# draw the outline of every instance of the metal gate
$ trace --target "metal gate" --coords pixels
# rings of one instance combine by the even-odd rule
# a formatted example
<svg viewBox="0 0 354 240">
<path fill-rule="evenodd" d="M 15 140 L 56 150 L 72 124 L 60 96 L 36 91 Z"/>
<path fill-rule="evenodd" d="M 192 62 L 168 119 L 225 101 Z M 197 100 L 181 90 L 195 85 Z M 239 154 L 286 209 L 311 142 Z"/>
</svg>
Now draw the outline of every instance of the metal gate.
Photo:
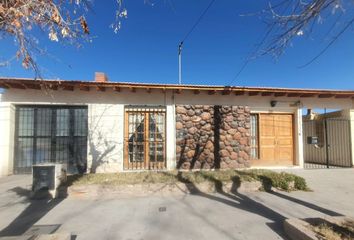
<svg viewBox="0 0 354 240">
<path fill-rule="evenodd" d="M 16 174 L 31 173 L 33 164 L 46 163 L 62 163 L 67 164 L 68 172 L 73 173 L 80 173 L 86 171 L 87 160 L 87 107 L 75 106 L 16 106 L 15 151 L 14 171 Z"/>
<path fill-rule="evenodd" d="M 304 153 L 305 168 L 329 168 L 348 167 L 352 167 L 351 136 L 350 121 L 346 119 L 334 118 L 326 118 L 328 119 L 308 120 L 303 121 L 303 131 Z M 315 139 L 315 142 L 310 140 Z"/>
</svg>

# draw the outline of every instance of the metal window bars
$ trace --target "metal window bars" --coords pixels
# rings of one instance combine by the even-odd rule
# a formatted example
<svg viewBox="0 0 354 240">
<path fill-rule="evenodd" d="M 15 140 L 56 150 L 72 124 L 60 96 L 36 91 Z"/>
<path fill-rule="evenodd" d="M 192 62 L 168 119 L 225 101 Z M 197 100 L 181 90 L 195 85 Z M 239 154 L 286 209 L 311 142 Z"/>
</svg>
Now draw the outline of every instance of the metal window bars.
<svg viewBox="0 0 354 240">
<path fill-rule="evenodd" d="M 157 170 L 166 168 L 165 133 L 165 126 L 166 110 L 162 107 L 126 107 L 125 112 L 125 144 L 124 169 L 131 170 L 138 170 L 153 169 Z"/>
<path fill-rule="evenodd" d="M 15 140 L 15 155 L 14 172 L 18 174 L 21 173 L 31 173 L 32 165 L 42 163 L 63 163 L 67 164 L 69 173 L 81 173 L 86 171 L 87 163 L 87 133 L 88 129 L 87 120 L 87 107 L 83 106 L 30 106 L 20 105 L 16 107 Z"/>
</svg>

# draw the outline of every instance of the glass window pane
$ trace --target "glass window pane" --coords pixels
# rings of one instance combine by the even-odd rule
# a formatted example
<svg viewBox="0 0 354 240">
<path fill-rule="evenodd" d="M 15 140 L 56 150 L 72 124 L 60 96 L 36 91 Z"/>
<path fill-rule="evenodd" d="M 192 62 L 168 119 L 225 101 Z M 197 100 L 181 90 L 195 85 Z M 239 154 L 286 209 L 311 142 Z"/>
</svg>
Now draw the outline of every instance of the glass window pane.
<svg viewBox="0 0 354 240">
<path fill-rule="evenodd" d="M 41 108 L 37 109 L 37 123 L 36 130 L 37 136 L 51 136 L 52 124 L 52 110 L 50 109 L 44 108 Z"/>
<path fill-rule="evenodd" d="M 154 142 L 150 142 L 149 145 L 149 158 L 150 162 L 155 162 L 156 150 L 155 152 L 156 148 L 156 144 Z"/>
<path fill-rule="evenodd" d="M 161 162 L 162 161 L 164 160 L 164 144 L 160 142 L 158 143 L 157 144 L 156 151 L 157 161 Z"/>
<path fill-rule="evenodd" d="M 129 140 L 129 148 L 129 161 L 132 162 L 140 162 L 144 161 L 144 134 L 145 130 L 144 121 L 144 114 L 142 113 L 129 113 L 128 119 L 129 121 L 129 136 L 128 134 Z"/>
<path fill-rule="evenodd" d="M 74 109 L 74 136 L 87 136 L 87 109 Z"/>
<path fill-rule="evenodd" d="M 157 161 L 159 162 L 163 162 L 164 160 L 164 156 L 162 154 L 158 154 L 160 155 L 157 155 Z"/>
<path fill-rule="evenodd" d="M 65 137 L 57 137 L 56 140 L 56 149 L 55 147 L 56 153 L 56 162 L 59 163 L 68 163 L 69 159 L 69 152 L 70 154 L 69 147 L 69 139 Z"/>
<path fill-rule="evenodd" d="M 69 128 L 70 124 L 70 120 L 69 109 L 58 109 L 56 112 L 56 136 L 69 136 L 70 133 Z"/>
<path fill-rule="evenodd" d="M 75 157 L 74 160 L 76 163 L 81 165 L 86 164 L 86 160 L 87 150 L 86 146 L 87 144 L 87 138 L 85 137 L 78 137 L 74 139 L 74 153 Z"/>
<path fill-rule="evenodd" d="M 18 111 L 18 135 L 21 136 L 33 136 L 34 134 L 34 109 L 32 108 L 24 108 L 20 107 Z"/>
<path fill-rule="evenodd" d="M 36 152 L 35 163 L 38 164 L 43 163 L 47 163 L 52 162 L 51 155 L 51 139 L 49 138 L 37 138 L 36 148 Z"/>
<path fill-rule="evenodd" d="M 27 167 L 31 167 L 33 162 L 33 139 L 31 138 L 19 138 L 17 144 L 18 144 L 17 148 L 16 155 L 17 160 L 16 167 L 21 168 Z"/>
<path fill-rule="evenodd" d="M 258 157 L 258 115 L 254 114 L 251 114 L 251 152 L 250 154 L 252 159 L 258 159 L 259 155 Z"/>
<path fill-rule="evenodd" d="M 75 137 L 73 141 L 72 148 L 72 150 L 70 145 L 69 145 L 67 150 L 68 152 L 72 151 L 73 155 L 71 158 L 69 154 L 69 159 L 66 159 L 62 160 L 68 162 L 68 171 L 72 173 L 77 173 L 82 174 L 86 172 L 87 164 L 86 160 L 87 150 L 86 146 L 87 144 L 87 138 L 85 137 Z"/>
</svg>

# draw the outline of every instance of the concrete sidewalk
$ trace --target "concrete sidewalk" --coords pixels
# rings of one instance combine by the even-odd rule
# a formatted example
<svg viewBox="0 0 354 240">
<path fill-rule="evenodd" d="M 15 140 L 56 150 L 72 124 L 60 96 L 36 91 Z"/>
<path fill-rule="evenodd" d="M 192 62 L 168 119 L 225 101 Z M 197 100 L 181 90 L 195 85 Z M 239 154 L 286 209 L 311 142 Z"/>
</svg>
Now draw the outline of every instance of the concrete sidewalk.
<svg viewBox="0 0 354 240">
<path fill-rule="evenodd" d="M 68 232 L 77 235 L 77 239 L 213 239 L 282 239 L 286 238 L 282 229 L 282 221 L 289 217 L 307 217 L 345 214 L 353 216 L 354 210 L 354 169 L 325 169 L 323 170 L 293 170 L 291 171 L 306 178 L 314 192 L 297 192 L 287 193 L 281 192 L 273 193 L 259 192 L 228 194 L 210 194 L 202 193 L 191 195 L 168 196 L 164 197 L 153 195 L 146 197 L 127 198 L 123 196 L 103 196 L 93 199 L 87 198 L 83 195 L 73 196 L 61 200 L 47 201 L 28 201 L 26 197 L 30 178 L 26 176 L 13 176 L 0 180 L 0 236 L 21 233 L 33 225 L 58 225 L 57 233 Z"/>
<path fill-rule="evenodd" d="M 301 200 L 306 202 L 313 203 L 317 205 L 340 213 L 346 215 L 354 217 L 354 168 L 348 168 L 344 169 L 331 169 L 297 170 L 292 170 L 288 172 L 296 174 L 305 178 L 308 184 L 314 191 L 309 193 L 303 192 L 293 192 L 290 194 L 285 194 Z"/>
</svg>

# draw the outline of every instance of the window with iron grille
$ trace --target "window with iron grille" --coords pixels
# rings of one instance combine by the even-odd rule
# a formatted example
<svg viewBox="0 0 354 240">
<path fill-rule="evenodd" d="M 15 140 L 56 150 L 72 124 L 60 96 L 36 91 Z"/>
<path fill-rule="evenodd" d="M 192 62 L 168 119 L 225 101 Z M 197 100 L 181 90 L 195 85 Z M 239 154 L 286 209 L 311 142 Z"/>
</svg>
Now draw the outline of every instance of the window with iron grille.
<svg viewBox="0 0 354 240">
<path fill-rule="evenodd" d="M 139 107 L 127 106 L 125 110 L 125 154 L 124 169 L 163 169 L 166 167 L 165 154 L 165 126 L 166 110 L 162 107 Z"/>
<path fill-rule="evenodd" d="M 77 106 L 67 107 L 69 106 L 16 106 L 16 128 L 15 151 L 15 158 L 14 169 L 15 173 L 30 173 L 33 164 L 50 163 L 62 163 L 67 164 L 69 173 L 80 173 L 86 171 L 87 145 L 87 107 Z"/>
<path fill-rule="evenodd" d="M 259 131 L 259 119 L 258 114 L 251 114 L 250 119 L 251 117 L 251 137 L 250 135 L 251 141 L 251 151 L 250 155 L 251 159 L 259 159 L 259 143 L 258 139 Z"/>
</svg>

